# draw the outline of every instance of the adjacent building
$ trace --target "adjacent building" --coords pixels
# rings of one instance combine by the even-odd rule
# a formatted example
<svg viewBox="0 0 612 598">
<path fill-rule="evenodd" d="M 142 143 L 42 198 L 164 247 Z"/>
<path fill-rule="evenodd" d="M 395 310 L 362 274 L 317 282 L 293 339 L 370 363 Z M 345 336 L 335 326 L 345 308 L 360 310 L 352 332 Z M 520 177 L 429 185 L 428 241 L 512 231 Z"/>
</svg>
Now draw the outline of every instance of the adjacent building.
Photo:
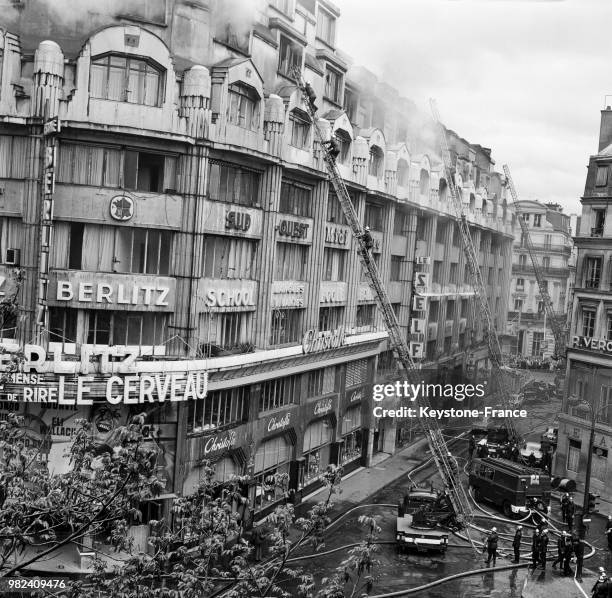
<svg viewBox="0 0 612 598">
<path fill-rule="evenodd" d="M 581 199 L 582 212 L 574 240 L 577 251 L 576 275 L 567 358 L 566 399 L 559 420 L 559 442 L 555 467 L 555 473 L 577 480 L 579 488 L 584 483 L 588 454 L 592 451 L 591 491 L 599 492 L 606 500 L 612 500 L 612 489 L 609 484 L 610 460 L 609 452 L 612 444 L 612 294 L 612 218 L 608 215 L 612 201 L 612 111 L 609 107 L 602 111 L 598 153 L 590 157 L 584 193 Z M 570 404 L 572 397 L 589 403 L 590 409 L 586 410 Z M 593 416 L 595 427 L 594 443 L 590 445 L 590 432 Z"/>
<path fill-rule="evenodd" d="M 562 213 L 562 208 L 557 204 L 544 204 L 538 201 L 519 201 L 517 211 L 527 225 L 534 253 L 561 329 L 565 328 L 570 297 L 570 285 L 574 277 L 574 265 L 572 259 L 572 245 L 570 225 L 570 216 Z M 532 260 L 527 248 L 527 240 L 521 231 L 516 237 L 513 254 L 511 292 L 509 296 L 508 328 L 514 341 L 509 348 L 513 355 L 540 359 L 552 356 L 555 351 L 555 342 L 544 306 L 535 274 Z"/>
<path fill-rule="evenodd" d="M 415 357 L 432 367 L 475 375 L 488 369 L 487 350 L 438 149 L 425 143 L 415 106 L 365 69 L 353 66 L 337 46 L 338 9 L 328 0 L 275 0 L 252 14 L 226 11 L 228 2 L 143 0 L 141 8 L 57 16 L 33 2 L 20 2 L 0 35 L 0 252 L 5 297 L 17 296 L 19 317 L 5 319 L 2 333 L 4 346 L 26 345 L 31 380 L 16 379 L 4 389 L 15 398 L 61 396 L 66 404 L 25 404 L 33 439 L 51 429 L 53 441 L 45 454 L 48 461 L 61 469 L 60 445 L 69 441 L 72 417 L 87 410 L 100 444 L 112 444 L 113 429 L 145 404 L 151 421 L 150 438 L 160 449 L 160 472 L 167 480 L 166 492 L 151 509 L 151 518 L 165 512 L 170 498 L 197 487 L 205 460 L 213 460 L 220 480 L 237 473 L 250 473 L 251 483 L 243 489 L 257 518 L 263 516 L 284 497 L 269 482 L 275 474 L 285 474 L 298 501 L 318 485 L 320 473 L 332 462 L 348 470 L 369 464 L 377 452 L 391 453 L 407 437 L 401 424 L 372 416 L 372 383 L 397 378 L 373 295 L 360 268 L 355 243 L 327 178 L 320 146 L 291 73 L 297 66 L 318 92 L 318 126 L 342 142 L 338 163 L 360 220 L 372 229 L 374 256 Z M 506 321 L 515 222 L 489 150 L 448 131 L 451 157 L 498 330 Z"/>
</svg>

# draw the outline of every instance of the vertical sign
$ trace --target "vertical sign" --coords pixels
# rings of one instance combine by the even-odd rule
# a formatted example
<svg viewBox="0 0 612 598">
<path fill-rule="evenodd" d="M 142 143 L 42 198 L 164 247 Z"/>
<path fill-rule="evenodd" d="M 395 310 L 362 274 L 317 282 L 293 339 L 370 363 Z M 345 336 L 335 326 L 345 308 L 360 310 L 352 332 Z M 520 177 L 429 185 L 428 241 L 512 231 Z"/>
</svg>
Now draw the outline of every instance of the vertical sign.
<svg viewBox="0 0 612 598">
<path fill-rule="evenodd" d="M 416 293 L 425 293 L 429 290 L 430 274 L 424 270 L 430 263 L 430 257 L 421 256 L 415 258 L 415 264 L 421 266 L 420 270 L 414 272 L 413 286 L 412 315 L 410 323 L 410 333 L 413 338 L 409 341 L 410 354 L 413 359 L 422 359 L 425 357 L 424 352 L 424 345 L 426 338 L 427 306 L 427 298 Z"/>
<path fill-rule="evenodd" d="M 38 291 L 36 315 L 36 329 L 39 342 L 42 341 L 43 333 L 47 325 L 47 297 L 49 282 L 49 258 L 52 230 L 53 208 L 53 200 L 57 151 L 57 136 L 60 130 L 60 120 L 55 117 L 45 121 L 43 128 L 44 160 L 42 175 L 42 206 L 40 218 L 40 240 L 38 268 Z"/>
</svg>

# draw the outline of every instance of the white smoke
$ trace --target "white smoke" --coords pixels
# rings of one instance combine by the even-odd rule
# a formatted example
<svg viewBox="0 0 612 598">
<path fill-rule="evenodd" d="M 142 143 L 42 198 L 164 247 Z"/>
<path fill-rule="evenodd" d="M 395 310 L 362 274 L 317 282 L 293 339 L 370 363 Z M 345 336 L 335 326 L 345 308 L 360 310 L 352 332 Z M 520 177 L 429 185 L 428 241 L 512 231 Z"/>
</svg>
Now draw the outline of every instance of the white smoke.
<svg viewBox="0 0 612 598">
<path fill-rule="evenodd" d="M 146 17 L 146 3 L 156 4 L 150 0 L 42 0 L 41 2 L 47 10 L 52 21 L 56 21 L 65 26 L 72 26 L 82 24 L 89 28 L 108 22 L 108 16 L 128 15 Z"/>
<path fill-rule="evenodd" d="M 227 35 L 228 30 L 239 39 L 243 40 L 247 38 L 254 24 L 259 18 L 260 13 L 264 10 L 267 3 L 265 0 L 217 0 L 216 6 L 212 16 L 212 21 L 215 35 L 219 37 L 223 37 Z"/>
</svg>

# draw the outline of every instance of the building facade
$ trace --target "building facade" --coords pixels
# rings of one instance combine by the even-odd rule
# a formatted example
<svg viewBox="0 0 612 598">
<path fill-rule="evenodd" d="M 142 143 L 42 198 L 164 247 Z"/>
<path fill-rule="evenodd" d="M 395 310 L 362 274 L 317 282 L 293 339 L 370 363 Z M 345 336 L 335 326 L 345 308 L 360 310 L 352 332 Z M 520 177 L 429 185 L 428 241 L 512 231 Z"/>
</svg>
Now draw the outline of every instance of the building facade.
<svg viewBox="0 0 612 598">
<path fill-rule="evenodd" d="M 519 201 L 518 212 L 527 224 L 534 251 L 554 310 L 561 328 L 565 328 L 570 294 L 570 284 L 574 276 L 574 265 L 572 259 L 572 244 L 570 228 L 570 216 L 563 214 L 560 206 L 555 204 L 546 204 L 536 201 Z M 547 358 L 555 353 L 555 342 L 547 317 L 524 234 L 520 233 L 515 240 L 513 256 L 511 292 L 509 297 L 508 328 L 515 340 L 515 345 L 510 347 L 510 352 L 514 355 L 537 358 Z"/>
<path fill-rule="evenodd" d="M 6 387 L 12 398 L 63 397 L 50 407 L 26 404 L 33 436 L 51 428 L 55 444 L 69 441 L 71 418 L 87 409 L 101 444 L 112 444 L 112 430 L 146 403 L 167 486 L 156 507 L 163 512 L 169 498 L 195 489 L 202 476 L 202 463 L 212 459 L 220 480 L 242 472 L 252 480 L 245 490 L 256 517 L 264 516 L 283 497 L 269 481 L 277 474 L 285 474 L 297 500 L 318 486 L 320 474 L 330 462 L 350 470 L 369 463 L 376 452 L 392 453 L 406 436 L 397 422 L 373 417 L 372 384 L 397 377 L 373 294 L 361 272 L 354 240 L 328 182 L 320 146 L 291 74 L 297 66 L 318 93 L 318 126 L 342 142 L 338 163 L 360 220 L 373 231 L 373 253 L 406 336 L 425 365 L 475 374 L 487 368 L 487 351 L 437 147 L 425 145 L 414 105 L 363 68 L 352 67 L 336 45 L 337 8 L 325 0 L 275 0 L 253 15 L 226 14 L 223 2 L 154 0 L 124 13 L 53 15 L 22 2 L 0 37 L 0 173 L 4 293 L 19 302 L 19 316 L 3 325 L 3 345 L 25 348 L 31 379 L 14 378 Z M 467 213 L 498 329 L 506 322 L 514 219 L 489 150 L 448 132 L 456 180 Z M 62 467 L 51 448 L 46 459 Z"/>
<path fill-rule="evenodd" d="M 610 461 L 609 451 L 612 441 L 612 304 L 610 292 L 612 281 L 612 218 L 608 216 L 612 198 L 612 180 L 609 175 L 612 162 L 612 111 L 608 108 L 602 111 L 598 154 L 590 157 L 584 194 L 581 199 L 582 212 L 574 240 L 577 251 L 576 275 L 567 358 L 566 399 L 559 420 L 559 443 L 555 466 L 557 474 L 577 480 L 579 488 L 584 483 L 588 454 L 592 451 L 591 492 L 598 492 L 607 500 L 612 500 L 612 490 L 609 483 Z M 587 401 L 591 407 L 587 410 L 570 405 L 570 397 Z M 590 445 L 590 431 L 593 420 L 595 427 L 594 443 Z"/>
</svg>

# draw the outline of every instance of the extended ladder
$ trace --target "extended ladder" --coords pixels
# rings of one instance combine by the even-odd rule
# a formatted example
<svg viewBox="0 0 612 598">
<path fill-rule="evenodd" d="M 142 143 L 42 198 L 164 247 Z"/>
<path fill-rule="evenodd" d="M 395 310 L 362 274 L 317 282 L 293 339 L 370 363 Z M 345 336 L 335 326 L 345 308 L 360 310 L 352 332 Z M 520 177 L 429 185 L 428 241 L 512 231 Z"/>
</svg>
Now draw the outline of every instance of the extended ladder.
<svg viewBox="0 0 612 598">
<path fill-rule="evenodd" d="M 338 170 L 335 161 L 324 144 L 325 140 L 316 119 L 316 114 L 311 104 L 301 75 L 297 72 L 295 79 L 303 97 L 304 103 L 311 118 L 314 131 L 321 147 L 331 184 L 340 203 L 348 224 L 359 247 L 358 254 L 367 275 L 368 282 L 374 293 L 377 304 L 382 314 L 389 336 L 389 346 L 404 372 L 403 373 L 409 383 L 417 384 L 422 381 L 416 377 L 418 369 L 412 358 L 406 341 L 403 337 L 400 326 L 375 263 L 371 256 L 365 239 L 363 230 L 345 184 Z M 425 417 L 419 419 L 429 445 L 436 466 L 449 495 L 457 523 L 463 528 L 471 517 L 471 508 L 465 489 L 459 480 L 459 472 L 454 471 L 447 446 L 436 419 Z M 423 405 L 430 406 L 425 398 L 420 400 Z"/>
<path fill-rule="evenodd" d="M 430 100 L 431 109 L 434 119 L 440 130 L 440 140 L 447 184 L 455 213 L 467 262 L 472 278 L 474 290 L 479 303 L 489 355 L 493 368 L 493 372 L 498 382 L 498 386 L 504 410 L 510 408 L 510 396 L 507 390 L 502 369 L 503 365 L 501 347 L 495 327 L 494 320 L 489 304 L 486 289 L 483 278 L 478 262 L 478 255 L 473 242 L 468 222 L 463 207 L 462 200 L 457 191 L 446 134 L 446 130 L 441 121 L 435 100 Z M 512 418 L 507 416 L 504 420 L 510 436 L 514 439 L 520 439 Z"/>
<path fill-rule="evenodd" d="M 543 302 L 549 325 L 553 334 L 555 343 L 555 357 L 560 358 L 564 356 L 566 343 L 566 337 L 565 332 L 559 324 L 558 317 L 554 309 L 551 298 L 538 261 L 527 224 L 524 220 L 518 202 L 518 198 L 510 172 L 508 165 L 503 165 L 503 168 L 514 204 L 516 213 L 522 232 L 523 237 L 532 263 L 541 298 Z"/>
</svg>

